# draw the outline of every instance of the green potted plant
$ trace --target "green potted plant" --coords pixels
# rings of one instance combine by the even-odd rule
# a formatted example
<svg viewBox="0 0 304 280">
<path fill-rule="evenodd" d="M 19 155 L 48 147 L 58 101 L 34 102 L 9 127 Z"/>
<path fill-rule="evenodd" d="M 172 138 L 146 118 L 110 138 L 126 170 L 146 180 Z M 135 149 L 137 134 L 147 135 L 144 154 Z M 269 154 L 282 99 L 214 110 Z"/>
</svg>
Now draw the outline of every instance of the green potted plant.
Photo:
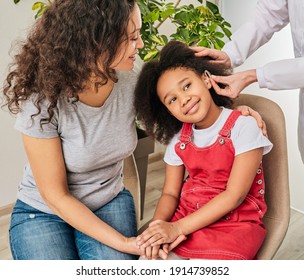
<svg viewBox="0 0 304 280">
<path fill-rule="evenodd" d="M 203 0 L 197 0 L 198 5 L 194 6 L 193 4 L 185 5 L 181 5 L 181 0 L 175 1 L 175 3 L 164 0 L 137 0 L 141 11 L 143 25 L 141 31 L 142 38 L 145 44 L 145 48 L 140 50 L 139 54 L 143 61 L 148 61 L 158 56 L 161 47 L 165 45 L 171 39 L 175 39 L 184 42 L 190 46 L 194 45 L 220 49 L 225 45 L 224 38 L 230 39 L 231 33 L 229 29 L 231 26 L 221 15 L 217 5 L 209 1 Z M 173 28 L 173 32 L 169 35 L 160 32 L 162 25 L 170 23 Z"/>
</svg>

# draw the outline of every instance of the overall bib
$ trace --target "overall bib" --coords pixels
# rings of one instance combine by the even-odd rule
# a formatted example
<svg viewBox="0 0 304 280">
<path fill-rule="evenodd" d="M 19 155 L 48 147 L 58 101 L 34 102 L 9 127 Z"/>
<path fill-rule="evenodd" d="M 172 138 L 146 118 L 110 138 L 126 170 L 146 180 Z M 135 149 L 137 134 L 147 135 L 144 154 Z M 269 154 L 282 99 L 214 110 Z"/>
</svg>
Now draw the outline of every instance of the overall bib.
<svg viewBox="0 0 304 280">
<path fill-rule="evenodd" d="M 175 254 L 185 258 L 214 259 L 219 259 L 223 260 L 227 259 L 254 259 L 254 258 L 264 239 L 266 232 L 262 219 L 266 211 L 266 205 L 264 199 L 264 194 L 265 190 L 262 165 L 260 164 L 250 190 L 242 204 L 237 208 L 216 222 L 187 236 L 186 240 L 173 250 Z M 189 215 L 197 210 L 217 195 L 225 190 L 235 156 L 235 152 L 233 144 L 230 138 L 230 132 L 235 122 L 240 114 L 238 111 L 232 111 L 221 130 L 217 139 L 214 143 L 209 146 L 201 148 L 196 146 L 191 142 L 192 130 L 192 124 L 184 123 L 179 141 L 175 147 L 176 152 L 183 161 L 186 169 L 189 175 L 185 181 L 182 188 L 179 204 L 175 213 L 171 221 L 175 221 Z"/>
</svg>

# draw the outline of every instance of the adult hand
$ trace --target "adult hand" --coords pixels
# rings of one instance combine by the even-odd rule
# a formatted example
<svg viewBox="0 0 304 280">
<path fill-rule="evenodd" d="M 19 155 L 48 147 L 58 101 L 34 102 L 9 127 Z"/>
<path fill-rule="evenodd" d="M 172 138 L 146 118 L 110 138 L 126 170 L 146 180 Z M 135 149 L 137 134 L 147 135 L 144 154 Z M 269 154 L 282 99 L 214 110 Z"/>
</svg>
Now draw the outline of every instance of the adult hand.
<svg viewBox="0 0 304 280">
<path fill-rule="evenodd" d="M 136 255 L 144 255 L 145 251 L 143 248 L 139 248 L 136 243 L 136 237 L 125 237 L 125 243 L 122 248 L 121 251 L 131 254 Z"/>
<path fill-rule="evenodd" d="M 151 260 L 157 260 L 155 259 L 159 258 L 164 260 L 167 259 L 168 255 L 165 251 L 160 248 L 160 245 L 156 245 L 158 246 L 149 246 L 144 249 L 145 253 L 143 257 L 146 259 Z"/>
<path fill-rule="evenodd" d="M 249 115 L 255 118 L 257 122 L 258 127 L 260 127 L 264 136 L 268 136 L 267 135 L 266 123 L 263 120 L 261 116 L 258 112 L 254 110 L 250 107 L 246 105 L 239 105 L 241 106 L 237 106 L 236 109 L 237 110 L 244 116 L 249 116 Z"/>
<path fill-rule="evenodd" d="M 210 80 L 213 87 L 217 94 L 230 97 L 231 98 L 237 98 L 242 90 L 252 83 L 257 81 L 256 72 L 255 68 L 247 71 L 240 72 L 227 76 L 219 76 L 211 75 Z M 219 83 L 225 86 L 224 87 L 224 88 L 219 87 Z"/>
<path fill-rule="evenodd" d="M 231 67 L 231 62 L 229 56 L 224 52 L 219 50 L 207 48 L 205 47 L 190 47 L 196 52 L 195 55 L 198 56 L 208 56 L 215 60 L 213 62 L 215 63 L 222 64 L 226 67 L 228 68 Z"/>
</svg>

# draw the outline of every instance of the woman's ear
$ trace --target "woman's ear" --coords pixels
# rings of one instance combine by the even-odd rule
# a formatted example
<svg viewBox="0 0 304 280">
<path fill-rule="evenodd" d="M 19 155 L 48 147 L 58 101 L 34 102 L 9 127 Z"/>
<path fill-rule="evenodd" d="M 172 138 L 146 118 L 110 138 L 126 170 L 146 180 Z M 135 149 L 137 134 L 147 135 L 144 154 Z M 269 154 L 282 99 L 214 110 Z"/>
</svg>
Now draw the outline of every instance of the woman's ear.
<svg viewBox="0 0 304 280">
<path fill-rule="evenodd" d="M 207 70 L 205 70 L 202 76 L 202 78 L 206 85 L 209 90 L 212 86 L 210 79 L 211 75 L 211 73 Z"/>
</svg>

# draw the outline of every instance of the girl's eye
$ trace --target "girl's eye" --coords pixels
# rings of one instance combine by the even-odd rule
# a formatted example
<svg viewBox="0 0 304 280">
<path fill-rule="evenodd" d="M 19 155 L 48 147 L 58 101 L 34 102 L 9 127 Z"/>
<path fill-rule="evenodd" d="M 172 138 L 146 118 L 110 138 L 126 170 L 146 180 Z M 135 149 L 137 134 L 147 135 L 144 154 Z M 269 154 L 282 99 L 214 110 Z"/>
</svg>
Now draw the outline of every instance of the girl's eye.
<svg viewBox="0 0 304 280">
<path fill-rule="evenodd" d="M 174 103 L 172 102 L 176 101 L 176 97 L 174 97 L 169 100 L 169 104 Z"/>
<path fill-rule="evenodd" d="M 133 41 L 137 41 L 138 39 L 138 37 L 133 38 L 131 40 Z"/>
<path fill-rule="evenodd" d="M 191 84 L 189 83 L 185 85 L 184 88 L 185 91 L 189 88 Z"/>
</svg>

